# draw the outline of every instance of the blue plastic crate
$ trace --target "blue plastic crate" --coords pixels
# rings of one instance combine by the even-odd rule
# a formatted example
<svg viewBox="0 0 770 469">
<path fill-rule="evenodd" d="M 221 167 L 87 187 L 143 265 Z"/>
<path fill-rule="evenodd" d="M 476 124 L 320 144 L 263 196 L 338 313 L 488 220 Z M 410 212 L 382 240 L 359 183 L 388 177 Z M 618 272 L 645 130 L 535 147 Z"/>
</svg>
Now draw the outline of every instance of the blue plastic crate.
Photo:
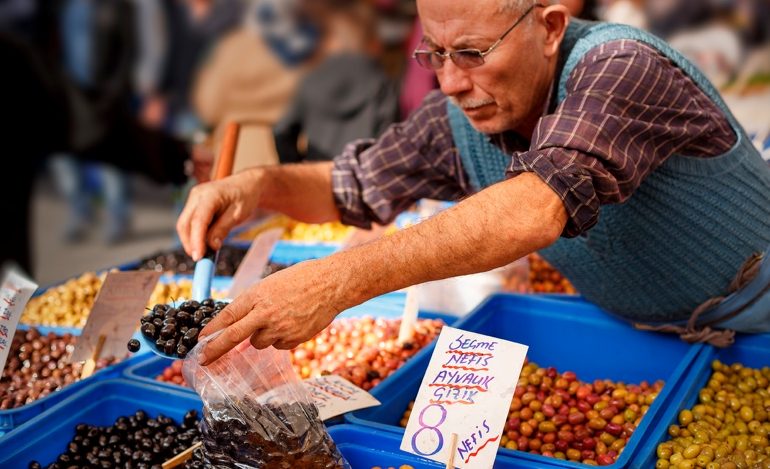
<svg viewBox="0 0 770 469">
<path fill-rule="evenodd" d="M 445 468 L 445 464 L 441 464 L 400 450 L 401 437 L 395 433 L 351 425 L 339 425 L 329 429 L 329 433 L 341 452 L 353 469 L 370 469 L 375 466 L 383 468 L 390 467 L 398 468 L 406 463 L 416 469 Z M 493 466 L 496 469 L 519 469 L 536 467 L 529 463 L 524 464 L 520 461 L 499 454 Z"/>
<path fill-rule="evenodd" d="M 582 380 L 609 379 L 631 383 L 663 379 L 666 383 L 613 467 L 624 467 L 651 429 L 650 425 L 669 403 L 672 395 L 687 377 L 688 367 L 695 362 L 703 346 L 686 344 L 675 336 L 634 330 L 629 325 L 614 318 L 592 305 L 572 299 L 568 301 L 531 295 L 498 294 L 490 297 L 466 317 L 458 321 L 453 327 L 523 343 L 529 346 L 528 358 L 541 366 L 554 366 L 561 372 L 571 370 Z M 403 434 L 403 429 L 398 425 L 410 401 L 415 398 L 432 353 L 431 345 L 371 392 L 383 405 L 346 414 L 346 422 Z M 517 458 L 529 465 L 572 467 L 585 467 L 584 465 L 501 448 L 499 453 Z"/>
<path fill-rule="evenodd" d="M 341 243 L 314 243 L 279 240 L 270 255 L 270 261 L 279 264 L 291 265 L 306 260 L 323 258 L 341 249 Z M 251 245 L 251 241 L 245 241 L 232 239 L 224 242 L 229 245 L 248 249 Z"/>
<path fill-rule="evenodd" d="M 142 354 L 131 357 L 111 366 L 101 369 L 88 378 L 80 380 L 66 386 L 61 389 L 35 401 L 17 408 L 5 410 L 0 410 L 0 435 L 7 433 L 39 415 L 44 411 L 51 408 L 70 396 L 92 383 L 112 378 L 120 378 L 126 369 L 144 360 L 146 356 Z M 59 328 L 38 328 L 46 331 Z M 0 467 L 4 467 L 1 463 Z"/>
<path fill-rule="evenodd" d="M 74 435 L 76 425 L 83 423 L 102 426 L 112 425 L 118 417 L 132 414 L 141 409 L 146 411 L 152 417 L 163 414 L 179 422 L 187 411 L 193 409 L 201 411 L 202 403 L 196 395 L 121 379 L 115 379 L 95 383 L 79 391 L 30 421 L 4 436 L 0 441 L 0 467 L 7 469 L 26 469 L 30 460 L 38 460 L 44 467 L 54 461 L 58 455 L 65 451 L 69 442 Z"/>
<path fill-rule="evenodd" d="M 770 334 L 760 335 L 738 335 L 735 344 L 722 350 L 707 345 L 691 368 L 687 377 L 660 416 L 654 428 L 650 431 L 629 467 L 634 468 L 645 468 L 654 467 L 657 460 L 656 451 L 658 444 L 670 439 L 667 433 L 668 426 L 677 422 L 679 412 L 684 409 L 691 409 L 698 401 L 699 391 L 706 386 L 712 373 L 711 362 L 716 359 L 726 364 L 740 363 L 745 366 L 753 368 L 759 368 L 770 366 Z"/>
</svg>

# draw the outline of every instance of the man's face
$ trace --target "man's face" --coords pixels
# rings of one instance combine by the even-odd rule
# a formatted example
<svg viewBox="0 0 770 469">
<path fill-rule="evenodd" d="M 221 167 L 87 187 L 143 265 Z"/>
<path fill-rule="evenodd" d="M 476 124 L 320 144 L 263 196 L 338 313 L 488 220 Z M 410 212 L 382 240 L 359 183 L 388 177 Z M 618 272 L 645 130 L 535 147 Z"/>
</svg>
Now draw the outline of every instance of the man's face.
<svg viewBox="0 0 770 469">
<path fill-rule="evenodd" d="M 543 52 L 542 39 L 546 30 L 536 16 L 542 14 L 542 8 L 535 8 L 519 25 L 514 28 L 492 52 L 485 57 L 485 63 L 475 68 L 460 69 L 448 57 L 436 72 L 442 91 L 461 107 L 472 125 L 479 131 L 490 134 L 514 129 L 523 134 L 531 131 L 542 110 L 553 72 Z M 451 51 L 468 48 L 486 50 L 519 18 L 523 11 L 499 13 L 500 0 L 418 0 L 417 4 L 424 35 L 424 43 L 419 49 L 442 51 Z"/>
</svg>

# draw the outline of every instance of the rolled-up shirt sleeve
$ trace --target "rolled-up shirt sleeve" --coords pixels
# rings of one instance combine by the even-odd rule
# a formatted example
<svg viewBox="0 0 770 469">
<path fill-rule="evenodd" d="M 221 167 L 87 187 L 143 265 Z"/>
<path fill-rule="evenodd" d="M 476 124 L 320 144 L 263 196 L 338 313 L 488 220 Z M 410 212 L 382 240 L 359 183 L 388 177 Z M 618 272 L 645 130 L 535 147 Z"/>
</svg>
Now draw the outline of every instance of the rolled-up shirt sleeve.
<svg viewBox="0 0 770 469">
<path fill-rule="evenodd" d="M 620 40 L 606 43 L 590 51 L 575 67 L 567 81 L 567 96 L 554 110 L 540 119 L 533 134 L 529 151 L 514 153 L 506 177 L 512 177 L 523 172 L 535 172 L 562 198 L 569 217 L 564 236 L 576 236 L 591 228 L 598 221 L 600 205 L 621 203 L 627 200 L 648 175 L 674 154 L 701 157 L 717 156 L 730 149 L 737 139 L 723 112 L 683 72 L 657 51 L 646 45 L 630 40 Z"/>
<path fill-rule="evenodd" d="M 335 157 L 332 172 L 333 195 L 343 223 L 364 228 L 370 227 L 371 223 L 388 224 L 402 211 L 421 198 L 430 198 L 444 200 L 456 200 L 468 194 L 470 188 L 453 141 L 446 111 L 446 98 L 439 92 L 431 92 L 420 107 L 406 121 L 391 125 L 379 139 L 361 139 L 348 144 L 341 155 Z"/>
</svg>

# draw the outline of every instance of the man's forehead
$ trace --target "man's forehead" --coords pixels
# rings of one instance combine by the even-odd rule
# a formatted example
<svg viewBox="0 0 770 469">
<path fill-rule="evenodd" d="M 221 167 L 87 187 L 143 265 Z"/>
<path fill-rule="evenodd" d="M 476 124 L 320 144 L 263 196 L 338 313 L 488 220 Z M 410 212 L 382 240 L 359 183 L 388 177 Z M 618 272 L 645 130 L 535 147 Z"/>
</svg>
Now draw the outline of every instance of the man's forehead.
<svg viewBox="0 0 770 469">
<path fill-rule="evenodd" d="M 464 43 L 476 41 L 484 41 L 497 36 L 500 32 L 498 23 L 507 24 L 507 15 L 497 13 L 500 0 L 476 0 L 472 1 L 442 0 L 418 0 L 418 10 L 423 31 L 423 38 L 426 43 L 446 46 L 450 46 L 456 43 Z"/>
</svg>

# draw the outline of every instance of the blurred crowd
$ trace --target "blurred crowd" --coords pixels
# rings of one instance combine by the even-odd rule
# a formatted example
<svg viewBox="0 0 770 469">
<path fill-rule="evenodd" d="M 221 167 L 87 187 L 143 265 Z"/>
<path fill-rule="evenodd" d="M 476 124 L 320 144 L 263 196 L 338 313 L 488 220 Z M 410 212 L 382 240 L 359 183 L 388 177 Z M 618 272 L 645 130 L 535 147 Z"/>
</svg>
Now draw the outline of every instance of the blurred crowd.
<svg viewBox="0 0 770 469">
<path fill-rule="evenodd" d="M 0 119 L 8 169 L 4 200 L 19 201 L 10 208 L 14 228 L 3 254 L 29 271 L 29 199 L 35 176 L 45 169 L 69 208 L 69 223 L 61 228 L 64 241 L 79 242 L 92 219 L 96 199 L 106 207 L 105 242 L 116 243 L 131 235 L 131 174 L 141 174 L 158 183 L 175 185 L 183 199 L 185 186 L 210 179 L 224 127 L 231 121 L 242 125 L 234 170 L 250 165 L 331 159 L 352 139 L 378 136 L 389 124 L 408 115 L 436 84 L 435 77 L 409 60 L 421 37 L 414 0 L 0 0 L 0 92 L 5 111 Z M 770 82 L 770 1 L 761 0 L 562 0 L 577 17 L 626 23 L 645 28 L 665 38 L 696 62 L 721 89 L 748 92 L 758 84 Z"/>
</svg>

